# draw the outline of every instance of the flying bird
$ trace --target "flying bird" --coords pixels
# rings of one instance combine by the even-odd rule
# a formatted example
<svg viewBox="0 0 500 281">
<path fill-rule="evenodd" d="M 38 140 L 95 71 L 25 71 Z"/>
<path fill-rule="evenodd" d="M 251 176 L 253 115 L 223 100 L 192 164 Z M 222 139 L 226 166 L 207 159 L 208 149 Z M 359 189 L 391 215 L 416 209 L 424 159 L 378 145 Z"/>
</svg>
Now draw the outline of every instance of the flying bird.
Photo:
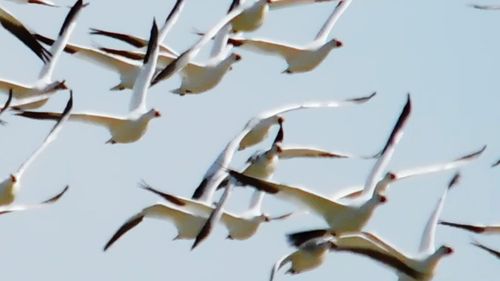
<svg viewBox="0 0 500 281">
<path fill-rule="evenodd" d="M 267 135 L 269 130 L 273 125 L 281 123 L 285 120 L 281 115 L 288 112 L 302 109 L 325 108 L 333 108 L 365 103 L 375 96 L 375 92 L 370 95 L 365 97 L 349 99 L 341 101 L 313 102 L 308 102 L 297 104 L 289 105 L 278 109 L 274 109 L 260 114 L 250 119 L 239 133 L 228 143 L 215 160 L 204 175 L 202 180 L 196 189 L 193 195 L 193 199 L 211 200 L 216 188 L 224 179 L 226 175 L 224 167 L 228 167 L 236 150 L 242 150 L 261 142 Z"/>
<path fill-rule="evenodd" d="M 347 203 L 338 202 L 308 189 L 299 187 L 276 183 L 248 176 L 229 169 L 229 174 L 237 181 L 244 185 L 250 185 L 257 189 L 277 196 L 303 206 L 309 209 L 324 219 L 331 229 L 324 229 L 319 236 L 323 235 L 332 231 L 337 234 L 345 232 L 360 231 L 371 216 L 375 208 L 386 201 L 386 196 L 375 191 L 364 191 L 367 195 L 359 200 Z M 406 103 L 382 151 L 381 155 L 374 166 L 374 170 L 384 169 L 387 163 L 387 158 L 391 157 L 394 147 L 399 141 L 403 133 L 403 129 L 410 115 L 411 109 L 411 101 L 408 95 Z M 309 240 L 311 238 L 310 231 L 302 233 L 293 234 L 294 240 L 302 240 L 305 234 Z M 371 174 L 377 176 L 378 172 L 372 172 Z M 371 187 L 368 183 L 365 188 Z M 371 183 L 371 178 L 366 181 Z"/>
<path fill-rule="evenodd" d="M 341 0 L 338 4 L 313 41 L 304 46 L 296 46 L 278 42 L 262 39 L 230 38 L 229 43 L 236 47 L 241 47 L 269 54 L 281 56 L 286 60 L 288 66 L 283 72 L 288 74 L 311 71 L 323 61 L 332 49 L 338 48 L 342 46 L 342 42 L 336 39 L 327 40 L 329 34 L 331 30 L 350 4 L 352 0 Z"/>
<path fill-rule="evenodd" d="M 9 210 L 16 197 L 18 192 L 21 185 L 22 177 L 24 173 L 29 166 L 36 158 L 49 144 L 55 140 L 59 131 L 61 130 L 62 126 L 69 117 L 72 109 L 73 103 L 73 95 L 70 91 L 70 97 L 63 112 L 59 116 L 56 123 L 51 130 L 42 143 L 29 157 L 26 161 L 21 164 L 19 168 L 0 183 L 0 207 L 6 206 L 8 208 L 3 211 Z"/>
<path fill-rule="evenodd" d="M 158 53 L 157 38 L 158 30 L 155 22 L 151 29 L 151 39 L 149 40 L 148 51 L 144 58 L 143 65 L 134 86 L 130 104 L 130 110 L 128 116 L 118 116 L 90 113 L 74 113 L 69 116 L 70 120 L 87 122 L 106 127 L 110 132 L 112 137 L 105 143 L 129 143 L 137 141 L 144 135 L 147 130 L 150 120 L 161 116 L 160 112 L 154 109 L 147 110 L 146 105 L 146 100 L 149 83 L 156 68 L 156 61 Z M 22 111 L 15 114 L 17 115 L 34 119 L 51 120 L 59 118 L 60 114 L 51 112 L 44 112 Z"/>
<path fill-rule="evenodd" d="M 45 63 L 40 72 L 37 81 L 33 84 L 26 84 L 5 80 L 0 80 L 0 90 L 7 92 L 12 89 L 14 97 L 19 100 L 17 103 L 10 106 L 22 109 L 30 109 L 39 108 L 47 102 L 48 98 L 49 97 L 37 99 L 36 98 L 44 94 L 53 93 L 59 90 L 67 89 L 64 81 L 54 81 L 52 76 L 56 64 L 76 25 L 76 20 L 82 8 L 86 6 L 82 0 L 78 0 L 71 8 L 66 17 L 58 34 L 58 38 L 50 50 L 50 59 Z M 37 100 L 28 102 L 31 98 L 34 98 Z"/>
</svg>

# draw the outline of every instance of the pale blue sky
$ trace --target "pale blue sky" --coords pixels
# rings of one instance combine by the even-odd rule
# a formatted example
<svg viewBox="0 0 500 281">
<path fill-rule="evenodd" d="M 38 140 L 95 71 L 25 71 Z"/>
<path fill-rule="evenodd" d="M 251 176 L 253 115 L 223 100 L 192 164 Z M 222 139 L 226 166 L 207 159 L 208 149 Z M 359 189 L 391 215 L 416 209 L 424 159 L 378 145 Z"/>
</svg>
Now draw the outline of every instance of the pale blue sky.
<svg viewBox="0 0 500 281">
<path fill-rule="evenodd" d="M 110 134 L 104 129 L 81 123 L 67 123 L 58 138 L 33 164 L 26 172 L 18 201 L 25 203 L 43 200 L 69 184 L 71 189 L 58 204 L 42 210 L 7 215 L 0 218 L 1 263 L 5 280 L 199 280 L 203 279 L 234 280 L 266 280 L 275 260 L 292 251 L 284 239 L 284 233 L 326 226 L 322 220 L 312 215 L 301 215 L 285 221 L 263 225 L 255 237 L 245 241 L 225 241 L 226 231 L 221 225 L 207 241 L 191 252 L 191 241 L 170 241 L 177 233 L 171 222 L 147 220 L 122 238 L 106 253 L 101 252 L 103 245 L 123 222 L 141 209 L 157 201 L 156 197 L 136 187 L 142 178 L 158 189 L 189 197 L 206 170 L 224 146 L 254 114 L 282 105 L 309 100 L 343 99 L 378 92 L 378 96 L 368 103 L 357 107 L 293 112 L 285 116 L 285 143 L 317 146 L 327 149 L 367 154 L 377 151 L 383 144 L 401 109 L 408 91 L 412 94 L 413 112 L 403 138 L 389 166 L 392 170 L 452 159 L 487 144 L 488 148 L 480 159 L 463 170 L 463 182 L 448 195 L 442 217 L 451 220 L 484 223 L 500 222 L 500 195 L 498 170 L 488 168 L 500 155 L 498 76 L 500 38 L 498 31 L 500 12 L 474 10 L 464 1 L 380 1 L 354 1 L 330 35 L 344 42 L 344 47 L 333 51 L 317 69 L 309 73 L 290 75 L 280 74 L 286 65 L 281 59 L 236 49 L 243 58 L 216 88 L 200 95 L 181 97 L 173 95 L 168 91 L 178 87 L 180 79 L 176 76 L 151 89 L 147 104 L 160 110 L 164 116 L 152 121 L 145 137 L 134 144 L 104 145 Z M 366 229 L 376 232 L 396 246 L 409 252 L 416 252 L 426 222 L 452 172 L 401 181 L 390 189 L 388 204 L 377 209 Z M 174 0 L 134 1 L 93 1 L 82 11 L 71 42 L 127 47 L 121 44 L 88 35 L 89 28 L 93 27 L 147 36 L 153 16 L 163 22 Z M 65 79 L 74 90 L 75 110 L 89 110 L 106 113 L 127 113 L 130 91 L 112 92 L 107 90 L 118 82 L 118 75 L 99 66 L 65 54 L 55 69 L 55 78 Z M 273 180 L 305 186 L 327 195 L 344 187 L 362 184 L 373 162 L 359 160 L 288 160 L 280 163 Z M 498 280 L 498 259 L 469 245 L 471 234 L 439 226 L 436 244 L 446 243 L 456 249 L 453 255 L 442 260 L 434 280 Z M 261 29 L 251 35 L 300 44 L 312 39 L 335 5 L 329 3 L 272 11 Z M 53 123 L 4 116 L 9 126 L 2 127 L 0 171 L 7 177 L 39 144 Z M 391 270 L 362 257 L 333 252 L 321 268 L 295 276 L 277 275 L 278 280 L 397 280 Z M 165 42 L 181 52 L 197 40 L 192 28 L 206 30 L 224 14 L 230 1 L 188 0 L 179 21 Z M 41 62 L 27 48 L 1 28 L 0 77 L 28 83 L 37 77 Z M 2 5 L 33 29 L 46 35 L 55 36 L 68 9 L 18 5 L 2 0 Z M 295 206 L 268 196 L 263 204 L 267 213 L 295 210 Z M 241 189 L 233 196 L 230 209 L 244 210 L 250 191 Z M 67 95 L 56 95 L 44 109 L 61 111 Z M 500 237 L 476 237 L 487 245 L 500 249 Z M 237 156 L 231 167 L 239 168 L 250 151 Z M 272 137 L 259 147 L 268 147 Z M 70 6 L 73 1 L 56 1 Z"/>
</svg>

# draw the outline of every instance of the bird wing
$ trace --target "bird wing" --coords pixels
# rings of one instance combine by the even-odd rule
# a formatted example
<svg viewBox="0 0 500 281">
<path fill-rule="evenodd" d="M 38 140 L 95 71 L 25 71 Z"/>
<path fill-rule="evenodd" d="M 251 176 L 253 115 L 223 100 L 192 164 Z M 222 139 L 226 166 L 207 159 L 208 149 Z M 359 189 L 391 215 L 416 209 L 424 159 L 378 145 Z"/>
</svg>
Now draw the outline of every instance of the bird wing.
<svg viewBox="0 0 500 281">
<path fill-rule="evenodd" d="M 377 94 L 374 92 L 367 96 L 360 97 L 354 98 L 350 98 L 345 100 L 337 101 L 339 100 L 324 101 L 302 102 L 304 103 L 293 104 L 278 108 L 259 114 L 258 119 L 264 119 L 292 111 L 305 109 L 324 108 L 334 108 L 341 107 L 358 104 L 362 104 L 367 102 Z"/>
<path fill-rule="evenodd" d="M 179 17 L 181 12 L 185 5 L 185 1 L 183 0 L 177 0 L 166 19 L 162 28 L 161 28 L 159 32 L 158 39 L 159 44 L 161 44 L 165 39 L 165 38 L 169 31 L 170 31 L 177 21 Z M 174 53 L 171 54 L 175 54 L 175 51 Z"/>
<path fill-rule="evenodd" d="M 55 66 L 62 52 L 68 41 L 70 36 L 76 25 L 76 20 L 82 8 L 88 4 L 83 5 L 83 0 L 77 0 L 68 13 L 58 34 L 58 38 L 51 47 L 50 52 L 52 55 L 51 59 L 43 66 L 39 74 L 39 80 L 50 82 L 52 78 L 52 74 Z"/>
<path fill-rule="evenodd" d="M 334 0 L 270 0 L 269 7 L 272 9 L 276 9 L 283 8 L 295 5 L 304 4 L 308 4 L 324 2 L 330 2 Z"/>
<path fill-rule="evenodd" d="M 158 46 L 158 29 L 156 23 L 157 22 L 153 22 L 150 35 L 150 39 L 148 43 L 148 48 L 146 54 L 144 58 L 143 65 L 136 80 L 134 84 L 133 91 L 129 108 L 131 112 L 136 112 L 141 114 L 147 112 L 146 103 L 146 97 L 150 82 L 156 69 L 157 59 L 159 51 Z"/>
<path fill-rule="evenodd" d="M 386 168 L 391 158 L 394 153 L 396 145 L 398 144 L 400 140 L 403 135 L 403 129 L 407 122 L 411 112 L 411 101 L 410 96 L 408 93 L 406 103 L 393 129 L 383 148 L 379 154 L 379 157 L 369 174 L 366 180 L 364 189 L 364 193 L 370 196 L 373 194 L 376 185 L 379 180 L 381 174 Z"/>
<path fill-rule="evenodd" d="M 280 159 L 286 159 L 303 157 L 312 158 L 359 158 L 351 154 L 333 152 L 326 150 L 309 147 L 283 147 L 281 151 L 278 155 Z"/>
<path fill-rule="evenodd" d="M 0 24 L 12 34 L 25 44 L 28 47 L 45 63 L 49 61 L 51 56 L 50 52 L 43 47 L 37 40 L 32 33 L 24 25 L 5 9 L 0 7 Z"/>
<path fill-rule="evenodd" d="M 399 253 L 395 254 L 391 249 L 396 250 L 391 247 L 387 248 L 387 244 L 383 242 L 380 238 L 365 232 L 360 233 L 347 234 L 337 237 L 333 243 L 335 245 L 332 250 L 339 251 L 346 251 L 365 256 L 392 268 L 418 280 L 425 275 L 408 265 L 406 256 Z"/>
<path fill-rule="evenodd" d="M 253 177 L 231 170 L 229 170 L 229 174 L 239 182 L 245 185 L 250 185 L 261 191 L 283 197 L 283 198 L 291 200 L 308 208 L 321 215 L 330 215 L 335 213 L 339 213 L 346 210 L 347 206 L 344 205 L 331 200 L 323 196 L 302 188 L 271 182 Z"/>
<path fill-rule="evenodd" d="M 500 251 L 496 250 L 493 249 L 482 244 L 477 241 L 472 241 L 471 244 L 486 251 L 500 259 Z"/>
<path fill-rule="evenodd" d="M 68 53 L 76 56 L 90 61 L 108 69 L 122 73 L 133 72 L 135 68 L 139 66 L 139 65 L 118 56 L 111 55 L 103 51 L 97 49 L 74 44 L 66 44 L 64 51 Z M 36 33 L 37 39 L 46 44 L 51 45 L 54 43 L 54 40 Z"/>
<path fill-rule="evenodd" d="M 424 166 L 411 169 L 404 170 L 398 171 L 393 173 L 397 179 L 401 179 L 405 178 L 424 174 L 428 174 L 437 172 L 449 170 L 458 168 L 464 165 L 468 164 L 473 160 L 477 159 L 484 151 L 487 148 L 484 145 L 481 149 L 460 157 L 454 160 L 442 163 L 431 165 Z"/>
<path fill-rule="evenodd" d="M 177 196 L 158 190 L 144 182 L 142 182 L 139 186 L 143 189 L 151 192 L 161 197 L 170 203 L 175 205 L 179 207 L 202 216 L 207 216 L 211 213 L 214 208 L 204 202 L 200 201 Z"/>
<path fill-rule="evenodd" d="M 335 8 L 318 33 L 315 38 L 315 41 L 324 42 L 326 42 L 328 36 L 332 29 L 335 25 L 338 20 L 342 15 L 351 3 L 351 0 L 341 0 L 336 6 Z"/>
<path fill-rule="evenodd" d="M 55 203 L 66 193 L 69 188 L 70 187 L 66 185 L 64 189 L 48 199 L 41 202 L 37 204 L 23 205 L 16 205 L 6 206 L 0 207 L 0 215 L 18 211 L 21 211 L 33 209 L 37 209 Z"/>
<path fill-rule="evenodd" d="M 469 6 L 477 9 L 486 10 L 500 10 L 500 5 L 489 5 L 473 4 L 469 4 Z"/>
<path fill-rule="evenodd" d="M 301 48 L 282 42 L 274 41 L 265 39 L 261 39 L 253 38 L 255 39 L 245 38 L 230 38 L 228 41 L 230 44 L 236 47 L 242 47 L 254 51 L 260 52 L 266 54 L 273 54 L 278 55 L 286 59 L 292 58 L 298 55 L 302 50 Z"/>
<path fill-rule="evenodd" d="M 15 177 L 20 178 L 26 169 L 31 163 L 49 144 L 55 140 L 64 123 L 68 120 L 73 106 L 73 95 L 70 91 L 70 97 L 63 111 L 60 115 L 56 123 L 52 128 L 42 143 L 32 154 L 25 162 L 21 164 L 17 171 L 14 174 Z"/>
<path fill-rule="evenodd" d="M 271 270 L 270 277 L 269 281 L 273 281 L 275 275 L 283 266 L 289 262 L 291 257 L 295 252 L 292 252 L 292 253 L 282 257 L 274 264 Z"/>
<path fill-rule="evenodd" d="M 438 201 L 435 208 L 432 213 L 427 223 L 423 232 L 419 249 L 420 253 L 427 253 L 432 254 L 435 250 L 435 234 L 437 226 L 438 221 L 441 214 L 449 187 L 444 190 L 442 195 Z"/>
<path fill-rule="evenodd" d="M 19 92 L 20 93 L 27 92 L 33 89 L 32 88 L 32 87 L 28 85 L 21 84 L 17 82 L 6 80 L 0 80 L 0 86 L 1 92 L 9 93 L 8 92 L 11 88 L 13 92 L 13 95 L 17 96 Z"/>
<path fill-rule="evenodd" d="M 267 111 L 261 113 L 248 121 L 244 128 L 245 132 L 243 137 L 240 142 L 240 150 L 251 146 L 263 140 L 269 129 L 274 124 L 271 119 L 276 119 L 275 117 L 281 114 L 292 111 L 305 109 L 324 108 L 334 108 L 357 104 L 361 104 L 367 102 L 377 94 L 373 93 L 368 96 L 348 99 L 340 101 L 331 100 L 333 101 L 315 102 L 306 102 L 288 105 Z"/>
</svg>

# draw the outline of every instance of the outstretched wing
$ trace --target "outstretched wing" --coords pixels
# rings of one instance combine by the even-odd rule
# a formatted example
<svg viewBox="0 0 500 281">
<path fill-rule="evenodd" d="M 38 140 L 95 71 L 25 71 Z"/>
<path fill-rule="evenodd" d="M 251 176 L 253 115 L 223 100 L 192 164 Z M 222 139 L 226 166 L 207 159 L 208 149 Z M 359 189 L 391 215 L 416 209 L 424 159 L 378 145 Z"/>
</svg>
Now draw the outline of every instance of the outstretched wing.
<svg viewBox="0 0 500 281">
<path fill-rule="evenodd" d="M 31 163 L 50 143 L 56 139 L 57 135 L 62 127 L 62 126 L 68 119 L 70 115 L 72 109 L 73 103 L 73 94 L 70 90 L 70 97 L 67 103 L 65 108 L 56 123 L 48 134 L 43 142 L 25 162 L 21 164 L 21 165 L 18 169 L 14 174 L 15 177 L 20 178 L 26 169 Z"/>
<path fill-rule="evenodd" d="M 76 25 L 76 19 L 82 8 L 89 4 L 83 4 L 83 0 L 77 0 L 68 13 L 58 34 L 58 38 L 52 46 L 50 50 L 52 57 L 49 62 L 46 63 L 39 74 L 39 79 L 47 82 L 51 81 L 52 74 L 55 66 L 60 56 L 70 37 L 72 32 Z"/>
<path fill-rule="evenodd" d="M 37 40 L 34 36 L 24 25 L 5 9 L 0 7 L 0 24 L 11 33 L 15 36 L 34 52 L 45 64 L 50 60 L 51 56 L 50 52 L 43 47 Z"/>
</svg>

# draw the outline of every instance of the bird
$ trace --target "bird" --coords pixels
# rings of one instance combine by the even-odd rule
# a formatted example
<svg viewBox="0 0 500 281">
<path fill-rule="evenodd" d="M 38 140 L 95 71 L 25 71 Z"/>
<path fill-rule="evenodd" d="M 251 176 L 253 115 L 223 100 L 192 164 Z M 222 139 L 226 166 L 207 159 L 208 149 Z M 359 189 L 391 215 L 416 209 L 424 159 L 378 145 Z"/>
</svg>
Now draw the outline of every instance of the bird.
<svg viewBox="0 0 500 281">
<path fill-rule="evenodd" d="M 363 232 L 358 233 L 348 233 L 337 236 L 330 235 L 323 237 L 317 237 L 307 241 L 299 246 L 295 251 L 279 259 L 274 265 L 271 271 L 270 277 L 270 281 L 272 281 L 279 270 L 288 263 L 291 263 L 291 267 L 285 272 L 289 274 L 298 274 L 315 269 L 323 263 L 328 253 L 332 251 L 343 252 L 348 252 L 364 256 L 381 263 L 415 278 L 419 278 L 424 275 L 415 269 L 408 265 L 397 256 L 387 251 L 379 244 L 377 240 L 372 239 L 373 235 Z"/>
<path fill-rule="evenodd" d="M 401 262 L 404 267 L 411 269 L 410 271 L 406 270 L 400 270 L 404 268 L 400 266 L 394 266 L 399 269 L 397 273 L 400 281 L 427 281 L 432 280 L 437 266 L 440 260 L 444 257 L 453 253 L 453 249 L 447 245 L 443 245 L 436 249 L 435 244 L 435 237 L 436 227 L 443 208 L 448 191 L 458 184 L 459 172 L 453 175 L 448 185 L 444 190 L 429 218 L 422 234 L 419 252 L 413 255 L 400 251 L 375 234 L 361 231 L 361 235 L 357 234 L 347 234 L 340 236 L 336 245 L 337 249 L 351 251 L 353 247 L 358 250 L 370 250 L 384 254 L 379 257 L 372 256 L 381 262 L 387 261 L 387 265 L 395 264 L 386 259 L 389 255 Z M 416 275 L 410 272 L 419 273 Z M 350 239 L 342 239 L 348 237 Z"/>
<path fill-rule="evenodd" d="M 59 116 L 56 123 L 52 128 L 49 133 L 45 138 L 41 145 L 30 155 L 26 161 L 22 163 L 18 169 L 2 181 L 0 183 L 0 207 L 6 206 L 10 207 L 10 205 L 14 202 L 18 192 L 21 185 L 22 177 L 24 173 L 29 166 L 44 149 L 52 142 L 56 139 L 58 133 L 61 129 L 63 124 L 67 121 L 71 112 L 73 105 L 73 95 L 70 90 L 70 97 L 63 111 Z"/>
<path fill-rule="evenodd" d="M 151 81 L 151 85 L 154 85 L 163 80 L 165 80 L 172 76 L 175 73 L 181 70 L 193 60 L 200 51 L 212 38 L 218 34 L 224 34 L 225 32 L 224 27 L 233 19 L 239 15 L 246 9 L 248 5 L 238 5 L 234 7 L 207 32 L 193 45 L 188 49 L 182 53 L 173 61 L 158 73 L 156 75 Z M 265 0 L 258 0 L 261 1 L 267 1 Z M 223 42 L 225 44 L 227 43 Z"/>
<path fill-rule="evenodd" d="M 158 39 L 160 52 L 164 52 L 170 55 L 175 56 L 179 55 L 173 50 L 167 46 L 162 43 L 165 39 L 167 35 L 177 21 L 185 5 L 185 0 L 177 0 L 168 15 L 163 26 L 159 31 Z M 91 28 L 90 34 L 95 35 L 99 35 L 114 38 L 123 41 L 136 47 L 137 48 L 144 48 L 144 51 L 148 44 L 148 40 L 131 35 L 122 33 L 118 33 L 94 28 Z"/>
<path fill-rule="evenodd" d="M 16 37 L 35 53 L 44 63 L 48 63 L 52 54 L 40 44 L 34 36 L 34 34 L 20 21 L 7 10 L 4 8 L 0 7 L 0 24 L 7 30 Z"/>
<path fill-rule="evenodd" d="M 8 1 L 14 2 L 20 4 L 35 4 L 47 6 L 54 7 L 58 7 L 56 4 L 51 1 L 43 0 L 10 0 Z"/>
<path fill-rule="evenodd" d="M 54 45 L 50 49 L 51 58 L 45 63 L 40 72 L 37 81 L 33 84 L 24 84 L 12 81 L 4 80 L 0 80 L 0 90 L 6 92 L 12 89 L 14 97 L 20 101 L 12 106 L 22 109 L 30 109 L 39 108 L 47 102 L 48 98 L 44 98 L 38 99 L 34 102 L 27 102 L 26 98 L 34 98 L 47 93 L 53 93 L 59 90 L 68 89 L 64 81 L 53 81 L 53 74 L 54 68 L 59 59 L 64 48 L 76 24 L 76 20 L 82 8 L 86 6 L 82 0 L 78 0 L 71 8 L 66 17 L 58 34 L 58 38 Z"/>
<path fill-rule="evenodd" d="M 262 113 L 250 119 L 239 133 L 228 143 L 208 169 L 198 187 L 196 188 L 192 198 L 210 201 L 216 188 L 225 177 L 226 173 L 224 167 L 228 166 L 236 150 L 242 150 L 252 146 L 262 141 L 267 136 L 268 132 L 273 125 L 278 124 L 284 121 L 282 114 L 292 111 L 304 109 L 323 108 L 332 108 L 365 103 L 375 96 L 376 93 L 372 93 L 371 95 L 363 97 L 347 99 L 342 101 L 310 102 L 299 103 L 285 106 L 277 109 L 273 109 Z"/>
<path fill-rule="evenodd" d="M 221 222 L 225 225 L 229 232 L 226 239 L 245 240 L 253 236 L 258 229 L 261 223 L 284 219 L 289 217 L 291 213 L 273 217 L 263 213 L 261 209 L 262 199 L 255 193 L 250 202 L 249 208 L 241 214 L 237 214 L 225 211 L 222 216 Z M 144 182 L 139 186 L 143 189 L 151 192 L 161 197 L 175 206 L 175 207 L 193 214 L 207 218 L 214 209 L 214 207 L 202 201 L 176 196 L 156 189 Z"/>
<path fill-rule="evenodd" d="M 104 246 L 103 251 L 107 251 L 117 240 L 130 230 L 142 222 L 145 217 L 150 218 L 167 219 L 172 221 L 175 225 L 179 233 L 174 238 L 174 240 L 181 239 L 194 239 L 205 222 L 206 218 L 178 208 L 161 203 L 156 203 L 145 208 L 127 220 L 113 235 Z"/>
<path fill-rule="evenodd" d="M 282 72 L 288 74 L 304 72 L 310 71 L 317 67 L 326 57 L 332 49 L 338 48 L 342 46 L 342 42 L 336 39 L 327 40 L 328 35 L 340 17 L 345 11 L 350 4 L 352 0 L 341 0 L 335 8 L 332 13 L 319 32 L 314 40 L 305 46 L 296 46 L 264 39 L 252 39 L 231 37 L 228 42 L 235 47 L 242 47 L 269 54 L 278 55 L 284 58 L 289 66 Z"/>
<path fill-rule="evenodd" d="M 103 250 L 106 251 L 110 247 L 127 232 L 138 225 L 146 217 L 148 217 L 172 221 L 177 229 L 178 233 L 173 240 L 184 239 L 194 239 L 202 228 L 206 221 L 208 214 L 212 211 L 213 207 L 203 202 L 172 195 L 158 190 L 143 182 L 140 187 L 156 194 L 167 200 L 171 204 L 156 203 L 141 210 L 141 211 L 130 218 L 117 230 L 104 246 Z M 286 216 L 272 218 L 266 215 L 262 215 L 250 217 L 245 214 L 241 216 L 224 212 L 222 221 L 229 230 L 228 238 L 242 240 L 250 238 L 257 230 L 261 222 L 267 222 L 272 220 L 285 218 Z"/>
<path fill-rule="evenodd" d="M 150 120 L 161 116 L 160 112 L 155 109 L 146 110 L 146 99 L 149 82 L 156 68 L 156 60 L 158 53 L 157 39 L 158 31 L 155 21 L 153 23 L 148 48 L 148 52 L 144 58 L 143 65 L 134 86 L 130 104 L 130 110 L 128 116 L 118 116 L 90 113 L 72 113 L 69 118 L 72 120 L 87 122 L 106 127 L 110 132 L 112 137 L 106 142 L 111 144 L 122 143 L 131 143 L 137 141 L 144 135 L 147 130 Z M 51 112 L 44 112 L 22 111 L 15 114 L 17 115 L 34 119 L 47 119 L 51 120 L 59 118 L 60 114 Z"/>
<path fill-rule="evenodd" d="M 450 222 L 451 221 L 440 220 L 439 224 L 447 226 L 461 229 L 475 233 L 482 234 L 500 234 L 500 224 L 496 225 L 488 225 L 470 224 L 466 224 Z"/>
<path fill-rule="evenodd" d="M 345 232 L 359 231 L 367 222 L 376 207 L 387 201 L 386 196 L 375 191 L 364 191 L 367 194 L 359 200 L 347 203 L 337 202 L 323 195 L 318 194 L 305 188 L 276 183 L 248 176 L 229 169 L 229 174 L 237 181 L 244 185 L 250 185 L 257 189 L 289 200 L 304 206 L 323 218 L 331 229 L 323 229 L 320 236 L 332 231 L 337 234 Z M 408 94 L 407 100 L 377 162 L 375 164 L 373 169 L 377 170 L 385 168 L 387 161 L 392 155 L 394 148 L 399 141 L 403 133 L 403 129 L 410 115 L 411 109 L 411 100 Z M 310 231 L 303 233 L 292 234 L 294 238 L 302 240 L 304 234 L 310 239 Z M 372 172 L 371 175 L 377 176 L 379 172 Z M 371 188 L 370 184 L 366 184 L 366 189 Z M 371 182 L 370 177 L 366 182 Z"/>
<path fill-rule="evenodd" d="M 500 259 L 500 252 L 499 250 L 495 250 L 489 247 L 484 245 L 481 243 L 477 241 L 472 241 L 471 244 L 477 247 L 486 251 L 499 259 Z"/>
</svg>

